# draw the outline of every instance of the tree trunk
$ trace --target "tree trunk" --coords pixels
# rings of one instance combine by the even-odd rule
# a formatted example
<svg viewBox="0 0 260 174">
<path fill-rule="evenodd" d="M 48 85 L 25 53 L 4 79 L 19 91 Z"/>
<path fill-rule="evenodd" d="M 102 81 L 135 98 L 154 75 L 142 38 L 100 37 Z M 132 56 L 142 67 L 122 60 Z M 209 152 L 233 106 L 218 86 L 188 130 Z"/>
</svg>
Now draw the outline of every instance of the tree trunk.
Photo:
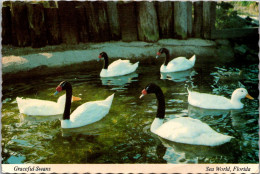
<svg viewBox="0 0 260 174">
<path fill-rule="evenodd" d="M 159 29 L 160 38 L 169 38 L 173 37 L 174 29 L 174 25 L 173 6 L 173 2 L 169 1 L 158 1 L 157 4 L 157 13 L 158 17 Z"/>
<path fill-rule="evenodd" d="M 29 25 L 31 36 L 31 42 L 32 48 L 38 48 L 46 46 L 47 41 L 45 24 L 44 11 L 44 9 L 43 4 L 39 3 L 31 3 L 29 4 L 28 5 L 28 17 Z"/>
<path fill-rule="evenodd" d="M 62 42 L 68 44 L 78 44 L 79 42 L 78 28 L 77 23 L 77 19 L 75 5 L 76 5 L 74 1 L 58 1 L 60 25 L 61 29 L 61 34 Z"/>
<path fill-rule="evenodd" d="M 12 1 L 11 4 L 11 9 L 12 27 L 12 39 L 13 45 L 22 47 L 27 46 L 29 46 L 31 42 L 29 27 L 27 15 L 27 7 L 25 2 L 16 1 Z"/>
<path fill-rule="evenodd" d="M 188 37 L 191 37 L 192 35 L 192 22 L 193 24 L 192 17 L 192 2 L 191 1 L 187 1 L 187 31 Z"/>
<path fill-rule="evenodd" d="M 136 41 L 137 39 L 138 34 L 137 31 L 137 26 L 136 19 L 137 17 L 135 8 L 136 4 L 135 3 L 137 2 L 119 2 L 117 8 L 118 6 L 119 19 L 122 36 L 122 40 L 125 41 Z"/>
<path fill-rule="evenodd" d="M 11 44 L 12 42 L 12 27 L 11 14 L 10 7 L 6 6 L 7 7 L 2 7 L 2 44 Z"/>
<path fill-rule="evenodd" d="M 194 19 L 193 36 L 197 38 L 201 38 L 202 34 L 202 30 L 203 18 L 203 2 L 201 1 L 197 1 L 195 2 L 194 3 Z"/>
<path fill-rule="evenodd" d="M 60 26 L 59 19 L 58 8 L 45 8 L 45 23 L 47 31 L 46 30 L 48 43 L 50 45 L 56 45 L 61 43 L 61 39 Z"/>
<path fill-rule="evenodd" d="M 174 4 L 174 29 L 176 37 L 182 39 L 187 39 L 188 27 L 188 18 L 187 9 L 188 3 L 184 1 L 175 1 Z"/>
<path fill-rule="evenodd" d="M 98 1 L 94 2 L 95 4 L 96 10 L 97 8 L 98 23 L 99 29 L 98 27 L 100 39 L 98 40 L 101 41 L 109 41 L 110 39 L 110 32 L 108 19 L 107 10 L 107 6 L 106 2 Z"/>
<path fill-rule="evenodd" d="M 203 3 L 203 34 L 204 38 L 209 39 L 211 38 L 211 31 L 215 29 L 216 10 L 216 2 L 212 2 L 206 1 L 204 2 Z"/>
<path fill-rule="evenodd" d="M 117 2 L 115 1 L 108 1 L 107 4 L 108 19 L 109 23 L 111 38 L 113 40 L 119 40 L 121 39 L 121 35 L 120 28 L 118 12 L 117 7 Z"/>
<path fill-rule="evenodd" d="M 78 26 L 79 38 L 81 42 L 86 43 L 89 39 L 88 30 L 87 19 L 86 14 L 85 7 L 81 5 L 82 6 L 77 6 L 76 9 L 77 18 L 81 20 L 78 20 Z"/>
<path fill-rule="evenodd" d="M 94 7 L 94 3 L 89 1 L 88 1 L 84 2 L 84 3 L 86 10 L 86 14 L 88 22 L 88 27 L 89 39 L 90 41 L 94 41 L 95 42 L 100 41 L 99 30 L 99 26 L 97 12 L 96 13 L 97 9 Z"/>
<path fill-rule="evenodd" d="M 137 22 L 138 28 L 138 32 L 139 40 L 146 41 L 157 41 L 159 38 L 159 31 L 157 19 L 157 16 L 154 4 L 153 2 L 147 2 L 141 1 L 143 2 L 137 2 L 138 16 L 138 24 Z"/>
</svg>

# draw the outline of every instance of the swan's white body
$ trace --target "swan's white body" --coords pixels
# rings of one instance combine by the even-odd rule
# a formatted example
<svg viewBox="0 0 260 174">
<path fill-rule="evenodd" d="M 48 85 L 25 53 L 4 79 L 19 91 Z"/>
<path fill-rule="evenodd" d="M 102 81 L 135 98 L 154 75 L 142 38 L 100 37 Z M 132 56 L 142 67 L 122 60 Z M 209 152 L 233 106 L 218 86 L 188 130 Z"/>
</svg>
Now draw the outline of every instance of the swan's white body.
<svg viewBox="0 0 260 174">
<path fill-rule="evenodd" d="M 226 98 L 226 97 L 209 94 L 196 92 L 190 91 L 188 90 L 189 95 L 188 96 L 188 100 L 189 104 L 190 104 L 197 107 L 208 109 L 242 109 L 244 105 L 241 101 L 241 99 L 246 97 L 248 93 L 246 89 L 242 88 L 237 88 L 233 93 L 231 99 Z"/>
<path fill-rule="evenodd" d="M 137 62 L 134 64 L 130 63 L 130 61 L 128 60 L 123 60 L 119 59 L 110 64 L 107 69 L 102 69 L 102 71 L 100 73 L 100 77 L 108 77 L 119 76 L 129 74 L 135 71 L 137 68 L 139 64 L 139 62 Z"/>
<path fill-rule="evenodd" d="M 195 66 L 194 65 L 196 60 L 196 56 L 194 55 L 189 59 L 188 59 L 184 57 L 179 57 L 175 58 L 168 63 L 166 67 L 164 64 L 163 64 L 160 69 L 160 72 L 166 73 L 169 72 L 173 72 L 184 71 L 190 69 Z"/>
<path fill-rule="evenodd" d="M 195 145 L 216 146 L 223 144 L 230 141 L 230 139 L 234 137 L 221 134 L 215 131 L 206 124 L 197 119 L 195 119 L 188 117 L 179 117 L 181 118 L 176 118 L 168 121 L 164 124 L 163 121 L 165 119 L 155 118 L 151 126 L 151 131 L 159 136 L 168 140 L 180 143 L 190 144 Z"/>
<path fill-rule="evenodd" d="M 21 113 L 28 115 L 46 116 L 53 115 L 58 115 L 63 113 L 65 105 L 65 101 L 66 97 L 65 94 L 58 98 L 57 102 L 50 101 L 46 100 L 34 99 L 27 98 L 25 99 L 18 97 L 16 99 L 18 106 L 20 114 Z"/>
<path fill-rule="evenodd" d="M 111 95 L 104 100 L 99 101 L 87 102 L 81 105 L 77 108 L 74 111 L 70 116 L 70 119 L 68 120 L 61 120 L 61 127 L 64 128 L 75 128 L 83 126 L 96 122 L 100 120 L 106 115 L 107 115 L 110 109 L 114 96 L 114 94 Z"/>
</svg>

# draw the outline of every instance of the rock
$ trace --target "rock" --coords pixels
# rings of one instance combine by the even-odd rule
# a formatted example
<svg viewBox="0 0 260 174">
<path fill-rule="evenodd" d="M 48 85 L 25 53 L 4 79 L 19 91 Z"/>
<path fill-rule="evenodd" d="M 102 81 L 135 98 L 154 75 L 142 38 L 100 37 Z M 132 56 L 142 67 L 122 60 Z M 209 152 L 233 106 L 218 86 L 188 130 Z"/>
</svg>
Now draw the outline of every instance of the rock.
<svg viewBox="0 0 260 174">
<path fill-rule="evenodd" d="M 218 39 L 215 41 L 217 45 L 223 45 L 227 46 L 231 44 L 230 43 L 229 40 L 225 39 Z"/>
<path fill-rule="evenodd" d="M 247 52 L 248 48 L 246 45 L 242 44 L 243 45 L 238 45 L 236 44 L 234 48 L 235 54 L 238 54 L 243 55 Z"/>
<path fill-rule="evenodd" d="M 138 27 L 138 32 L 139 40 L 144 41 L 151 41 L 153 42 L 158 40 L 159 38 L 159 31 L 158 27 L 157 16 L 154 4 L 153 2 L 146 2 L 142 1 L 144 2 L 139 2 L 137 3 L 138 19 L 137 25 Z"/>
<path fill-rule="evenodd" d="M 220 45 L 222 46 L 217 47 L 216 57 L 219 58 L 216 60 L 224 62 L 229 62 L 234 61 L 234 57 L 235 59 L 233 48 L 229 45 Z"/>
<path fill-rule="evenodd" d="M 185 40 L 169 39 L 162 39 L 158 41 L 159 44 L 175 46 L 193 46 L 210 47 L 215 47 L 216 45 L 217 44 L 213 41 L 209 40 L 198 39 L 196 38 L 193 38 Z"/>
</svg>

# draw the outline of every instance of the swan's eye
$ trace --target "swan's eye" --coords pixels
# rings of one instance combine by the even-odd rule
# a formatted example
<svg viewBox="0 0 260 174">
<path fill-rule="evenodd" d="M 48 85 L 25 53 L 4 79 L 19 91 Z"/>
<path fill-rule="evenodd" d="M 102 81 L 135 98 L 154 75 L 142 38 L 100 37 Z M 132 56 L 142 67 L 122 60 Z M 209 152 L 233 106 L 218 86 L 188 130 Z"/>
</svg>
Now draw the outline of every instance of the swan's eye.
<svg viewBox="0 0 260 174">
<path fill-rule="evenodd" d="M 61 87 L 64 87 L 66 83 L 67 82 L 65 82 L 61 84 Z"/>
</svg>

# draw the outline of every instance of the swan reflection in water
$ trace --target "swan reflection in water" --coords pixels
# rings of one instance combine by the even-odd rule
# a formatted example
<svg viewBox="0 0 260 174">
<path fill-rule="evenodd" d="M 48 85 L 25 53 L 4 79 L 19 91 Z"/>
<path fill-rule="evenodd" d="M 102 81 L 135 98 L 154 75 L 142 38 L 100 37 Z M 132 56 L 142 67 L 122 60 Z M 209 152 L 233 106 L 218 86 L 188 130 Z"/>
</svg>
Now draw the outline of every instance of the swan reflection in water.
<svg viewBox="0 0 260 174">
<path fill-rule="evenodd" d="M 241 131 L 246 128 L 247 125 L 244 123 L 247 123 L 248 120 L 255 119 L 253 118 L 249 118 L 251 117 L 247 115 L 249 114 L 243 109 L 227 110 L 205 109 L 201 108 L 200 108 L 190 105 L 188 107 L 188 113 L 189 117 L 200 119 L 207 116 L 214 118 L 218 117 L 218 119 L 214 119 L 213 122 L 221 122 L 223 123 L 225 119 L 229 119 L 227 120 L 227 124 L 231 121 L 232 128 L 236 130 L 237 131 Z"/>
<path fill-rule="evenodd" d="M 177 164 L 180 163 L 197 163 L 202 162 L 198 160 L 201 160 L 205 162 L 205 163 L 210 162 L 206 160 L 209 158 L 215 157 L 216 159 L 220 158 L 224 159 L 229 157 L 230 155 L 230 143 L 218 146 L 214 146 L 214 147 L 210 146 L 192 145 L 188 144 L 178 143 L 167 140 L 160 137 L 158 137 L 161 141 L 166 150 L 164 154 L 163 159 L 167 161 L 167 163 Z"/>
<path fill-rule="evenodd" d="M 43 122 L 57 120 L 62 118 L 62 114 L 56 115 L 40 116 L 34 116 L 28 115 L 21 113 L 19 115 L 20 121 L 21 123 L 30 122 Z"/>
<path fill-rule="evenodd" d="M 184 71 L 176 72 L 162 73 L 161 71 L 161 79 L 166 79 L 176 82 L 183 82 L 187 80 L 193 76 L 196 75 L 196 71 L 192 69 L 191 69 Z"/>
<path fill-rule="evenodd" d="M 108 123 L 109 121 L 110 120 L 105 117 L 104 118 L 94 123 L 87 125 L 75 128 L 61 128 L 62 136 L 63 137 L 69 137 L 79 135 L 88 135 L 92 136 L 104 134 L 109 134 L 109 132 L 111 124 L 109 125 Z"/>
<path fill-rule="evenodd" d="M 137 79 L 138 75 L 137 73 L 130 73 L 132 74 L 123 75 L 123 76 L 107 77 L 102 77 L 100 78 L 102 82 L 102 85 L 112 86 L 116 86 L 120 88 L 118 89 L 121 89 L 125 87 L 125 85 L 130 84 L 133 80 L 134 82 L 136 77 Z"/>
</svg>

